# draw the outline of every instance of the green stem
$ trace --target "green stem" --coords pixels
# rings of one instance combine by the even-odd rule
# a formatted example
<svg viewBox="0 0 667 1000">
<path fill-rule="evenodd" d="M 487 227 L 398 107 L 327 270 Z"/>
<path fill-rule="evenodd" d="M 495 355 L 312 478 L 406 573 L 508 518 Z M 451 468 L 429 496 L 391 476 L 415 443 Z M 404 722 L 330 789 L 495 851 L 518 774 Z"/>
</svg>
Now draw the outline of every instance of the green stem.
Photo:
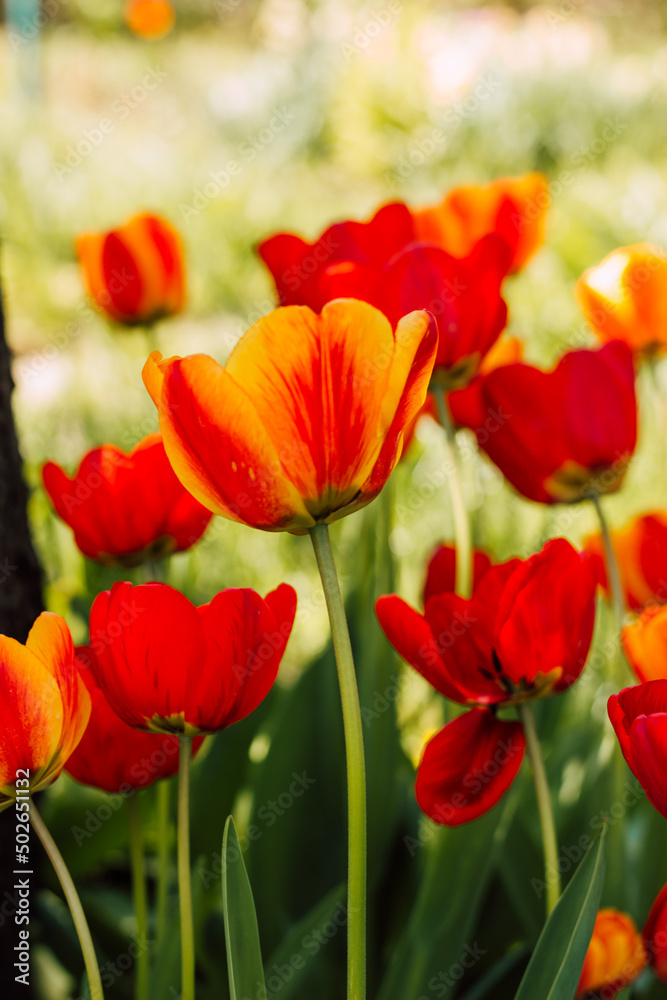
<svg viewBox="0 0 667 1000">
<path fill-rule="evenodd" d="M 135 992 L 136 1000 L 149 1000 L 149 962 L 148 939 L 148 911 L 142 828 L 141 802 L 137 793 L 125 800 L 128 820 L 133 896 L 139 949 L 136 960 L 136 979 Z"/>
<path fill-rule="evenodd" d="M 366 872 L 367 828 L 366 805 L 366 781 L 362 723 L 357 683 L 349 632 L 327 525 L 319 524 L 309 530 L 319 570 L 328 611 L 339 682 L 342 705 L 346 752 L 348 805 L 348 859 L 347 1000 L 364 1000 L 366 993 Z"/>
<path fill-rule="evenodd" d="M 595 492 L 591 498 L 596 509 L 601 531 L 605 553 L 605 559 L 616 623 L 617 633 L 620 634 L 624 624 L 626 611 L 624 593 L 620 571 L 607 522 L 603 512 L 599 495 Z"/>
<path fill-rule="evenodd" d="M 82 951 L 92 1000 L 103 1000 L 103 993 L 101 979 L 93 942 L 84 912 L 75 886 L 66 864 L 32 799 L 30 805 L 30 821 L 46 852 L 58 877 L 71 913 Z"/>
<path fill-rule="evenodd" d="M 452 511 L 456 556 L 456 566 L 455 589 L 457 595 L 468 600 L 472 595 L 473 555 L 470 524 L 462 489 L 456 443 L 456 434 L 448 404 L 446 392 L 435 387 L 434 394 L 439 421 L 444 430 L 449 470 L 448 481 Z"/>
<path fill-rule="evenodd" d="M 158 875 L 156 909 L 156 937 L 158 944 L 162 942 L 166 933 L 169 883 L 170 839 L 171 824 L 170 819 L 170 784 L 168 780 L 162 780 L 157 783 L 158 863 Z"/>
<path fill-rule="evenodd" d="M 195 960 L 190 851 L 189 809 L 190 789 L 190 772 L 192 737 L 182 735 L 179 740 L 178 813 L 178 862 L 179 894 L 181 925 L 182 977 L 182 992 L 180 1000 L 195 1000 Z"/>
<path fill-rule="evenodd" d="M 558 865 L 558 845 L 548 783 L 534 721 L 532 707 L 527 701 L 518 706 L 520 717 L 524 727 L 527 749 L 533 775 L 543 842 L 545 866 L 546 898 L 546 910 L 548 918 L 561 896 L 561 883 Z"/>
</svg>

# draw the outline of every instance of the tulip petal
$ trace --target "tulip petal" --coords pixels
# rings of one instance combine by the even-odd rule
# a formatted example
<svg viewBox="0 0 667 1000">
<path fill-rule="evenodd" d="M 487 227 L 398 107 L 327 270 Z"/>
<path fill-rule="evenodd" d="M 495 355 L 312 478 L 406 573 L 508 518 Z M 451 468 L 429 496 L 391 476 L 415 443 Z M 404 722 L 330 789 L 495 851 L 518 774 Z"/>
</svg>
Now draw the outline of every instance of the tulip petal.
<svg viewBox="0 0 667 1000">
<path fill-rule="evenodd" d="M 421 809 L 435 822 L 449 826 L 455 826 L 474 820 L 490 810 L 510 787 L 520 768 L 525 750 L 525 736 L 520 722 L 498 720 L 489 710 L 478 708 L 465 713 L 446 725 L 427 745 L 418 770 L 416 785 L 416 796 Z"/>
<path fill-rule="evenodd" d="M 389 374 L 394 358 L 394 340 L 389 322 L 378 310 L 357 300 L 337 300 L 326 305 L 319 317 L 306 307 L 284 307 L 257 322 L 233 350 L 225 371 L 252 399 L 260 421 L 272 441 L 285 477 L 293 484 L 313 518 L 320 519 L 351 501 L 369 475 L 378 456 L 398 401 L 398 394 Z"/>
<path fill-rule="evenodd" d="M 554 671 L 562 672 L 552 690 L 564 690 L 578 678 L 584 667 L 591 641 L 595 615 L 596 579 L 587 556 L 577 552 L 566 539 L 550 540 L 542 549 L 519 566 L 509 579 L 503 592 L 497 613 L 498 629 L 493 643 L 505 673 L 516 686 Z"/>
<path fill-rule="evenodd" d="M 210 510 L 233 520 L 272 530 L 280 530 L 286 523 L 307 528 L 314 523 L 296 490 L 283 473 L 278 454 L 249 397 L 228 372 L 209 357 L 201 355 L 163 361 L 154 352 L 144 366 L 144 381 L 158 408 L 165 449 L 176 475 L 190 493 Z"/>
<path fill-rule="evenodd" d="M 264 600 L 251 589 L 228 589 L 221 592 L 208 604 L 198 609 L 208 642 L 208 654 L 205 668 L 199 671 L 198 684 L 193 677 L 188 689 L 189 707 L 185 717 L 202 728 L 220 729 L 244 719 L 265 699 L 275 681 L 283 653 L 291 632 L 296 610 L 296 594 L 291 586 L 283 585 Z M 207 724 L 213 713 L 217 716 L 215 725 Z"/>
<path fill-rule="evenodd" d="M 416 670 L 437 690 L 446 697 L 465 704 L 467 697 L 451 679 L 441 656 L 436 640 L 426 619 L 397 595 L 387 595 L 378 598 L 375 606 L 378 620 L 388 640 L 406 662 Z"/>
<path fill-rule="evenodd" d="M 14 786 L 18 769 L 30 770 L 31 782 L 48 767 L 57 753 L 63 731 L 65 712 L 59 686 L 53 670 L 27 648 L 11 638 L 0 636 L 0 703 L 3 707 L 2 736 L 0 743 L 0 789 Z"/>
</svg>

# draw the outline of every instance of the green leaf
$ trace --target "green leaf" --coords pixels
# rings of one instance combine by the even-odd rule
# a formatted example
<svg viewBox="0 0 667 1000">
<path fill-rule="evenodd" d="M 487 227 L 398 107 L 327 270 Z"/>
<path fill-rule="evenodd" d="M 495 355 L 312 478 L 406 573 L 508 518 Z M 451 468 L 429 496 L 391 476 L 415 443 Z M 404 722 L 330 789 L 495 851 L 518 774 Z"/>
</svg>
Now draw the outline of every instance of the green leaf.
<svg viewBox="0 0 667 1000">
<path fill-rule="evenodd" d="M 225 826 L 222 850 L 222 890 L 229 983 L 231 1000 L 267 1000 L 257 920 L 251 887 L 246 870 L 233 818 L 229 816 Z"/>
<path fill-rule="evenodd" d="M 606 848 L 606 824 L 596 843 L 590 848 L 545 925 L 518 991 L 514 1000 L 572 1000 L 578 983 L 597 915 L 603 885 Z"/>
<path fill-rule="evenodd" d="M 265 974 L 268 988 L 272 993 L 280 993 L 280 1000 L 300 1000 L 305 996 L 322 996 L 331 981 L 335 980 L 345 964 L 346 930 L 347 921 L 344 885 L 340 885 L 329 893 L 300 921 L 292 929 L 266 963 Z M 344 976 L 340 988 L 344 991 Z"/>
<path fill-rule="evenodd" d="M 393 950 L 392 958 L 378 994 L 378 1000 L 398 1000 L 430 994 L 429 981 L 458 962 L 468 950 L 481 904 L 493 873 L 497 854 L 504 840 L 517 800 L 517 792 L 513 790 L 504 806 L 493 810 L 473 823 L 451 828 L 424 827 L 430 842 L 424 847 L 428 852 L 419 893 L 407 926 Z"/>
</svg>

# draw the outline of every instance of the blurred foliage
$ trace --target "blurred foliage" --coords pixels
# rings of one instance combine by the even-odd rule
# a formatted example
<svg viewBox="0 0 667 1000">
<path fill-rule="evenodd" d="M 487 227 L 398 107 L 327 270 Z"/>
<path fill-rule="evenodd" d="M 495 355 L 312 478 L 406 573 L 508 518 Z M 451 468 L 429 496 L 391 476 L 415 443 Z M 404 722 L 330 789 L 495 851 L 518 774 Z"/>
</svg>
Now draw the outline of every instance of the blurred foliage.
<svg viewBox="0 0 667 1000">
<path fill-rule="evenodd" d="M 73 469 L 87 447 L 107 440 L 128 448 L 158 425 L 139 373 L 150 345 L 144 333 L 113 330 L 85 302 L 72 247 L 78 232 L 112 226 L 140 209 L 168 216 L 184 234 L 189 268 L 189 309 L 156 331 L 164 355 L 204 351 L 223 361 L 244 329 L 273 305 L 273 291 L 252 246 L 271 231 L 289 229 L 313 237 L 334 218 L 367 216 L 384 200 L 435 203 L 453 184 L 540 169 L 550 177 L 552 200 L 546 245 L 524 273 L 509 281 L 510 331 L 524 339 L 528 360 L 551 364 L 565 349 L 593 342 L 571 295 L 575 277 L 615 246 L 643 239 L 667 246 L 667 4 L 619 0 L 475 5 L 401 0 L 364 5 L 353 0 L 182 0 L 173 35 L 150 45 L 128 34 L 118 0 L 47 0 L 44 30 L 29 42 L 8 26 L 0 36 L 0 225 L 3 275 L 15 363 L 17 417 L 30 484 L 32 523 L 48 578 L 48 607 L 65 614 L 78 641 L 84 641 L 91 598 L 115 579 L 113 572 L 83 562 L 66 527 L 55 519 L 40 485 L 40 465 L 49 457 Z M 370 773 L 371 997 L 414 1000 L 444 996 L 512 998 L 543 923 L 542 855 L 532 787 L 525 773 L 504 805 L 473 826 L 438 831 L 419 814 L 413 795 L 414 766 L 426 737 L 442 723 L 442 702 L 416 675 L 402 668 L 381 636 L 372 611 L 373 597 L 392 588 L 418 603 L 427 554 L 452 531 L 442 471 L 445 455 L 438 428 L 427 420 L 382 500 L 335 526 L 333 534 L 357 652 Z M 322 935 L 341 912 L 345 817 L 342 729 L 324 606 L 307 539 L 265 534 L 215 518 L 202 544 L 169 565 L 169 581 L 200 603 L 224 586 L 253 586 L 263 593 L 287 579 L 299 592 L 299 615 L 277 688 L 258 713 L 210 741 L 193 769 L 193 856 L 201 1000 L 227 996 L 219 860 L 224 819 L 233 811 L 255 895 L 270 995 L 297 1000 L 340 998 L 345 934 Z M 627 909 L 641 925 L 667 871 L 663 821 L 637 792 L 606 721 L 606 697 L 618 685 L 607 665 L 608 610 L 601 604 L 591 667 L 571 692 L 535 707 L 554 796 L 566 882 L 605 814 L 609 814 L 609 868 L 602 903 Z M 64 777 L 43 798 L 43 811 L 78 882 L 103 963 L 129 954 L 132 934 L 125 818 L 119 804 Z M 463 433 L 466 494 L 477 540 L 497 558 L 529 554 L 555 533 L 578 541 L 595 526 L 592 508 L 541 508 L 515 496 Z M 604 502 L 612 523 L 663 504 L 667 462 L 664 427 L 667 373 L 662 362 L 640 375 L 641 441 L 623 491 Z M 83 967 L 53 876 L 44 872 L 50 887 L 40 894 L 38 969 L 42 1000 L 76 996 Z M 171 899 L 172 928 L 156 960 L 153 996 L 175 997 L 178 977 L 176 910 Z M 313 787 L 280 814 L 271 807 L 289 787 L 295 772 L 314 778 Z M 272 988 L 272 971 L 302 952 L 309 958 L 302 972 Z M 119 972 L 108 996 L 130 997 L 132 975 Z M 155 843 L 154 794 L 143 799 L 150 847 Z M 649 976 L 636 987 L 637 998 L 665 995 Z M 459 977 L 464 949 L 475 947 L 479 958 Z"/>
</svg>

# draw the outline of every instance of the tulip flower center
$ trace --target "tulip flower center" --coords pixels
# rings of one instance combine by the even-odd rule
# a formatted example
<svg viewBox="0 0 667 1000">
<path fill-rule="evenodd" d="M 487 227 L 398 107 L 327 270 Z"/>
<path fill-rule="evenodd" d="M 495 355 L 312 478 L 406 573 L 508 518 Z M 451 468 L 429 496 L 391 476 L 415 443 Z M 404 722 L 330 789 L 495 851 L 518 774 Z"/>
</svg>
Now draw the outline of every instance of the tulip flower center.
<svg viewBox="0 0 667 1000">
<path fill-rule="evenodd" d="M 566 503 L 580 501 L 601 494 L 615 492 L 621 485 L 629 464 L 630 456 L 624 456 L 611 465 L 590 468 L 582 466 L 575 462 L 568 460 L 545 481 L 544 485 L 546 490 L 555 500 Z"/>
<path fill-rule="evenodd" d="M 511 679 L 505 671 L 496 650 L 492 648 L 492 670 L 479 666 L 479 671 L 486 679 L 494 682 L 499 686 L 505 697 L 507 703 L 516 704 L 550 695 L 562 676 L 562 668 L 558 667 L 546 673 L 537 672 L 533 679 L 522 678 L 517 682 Z"/>
</svg>

